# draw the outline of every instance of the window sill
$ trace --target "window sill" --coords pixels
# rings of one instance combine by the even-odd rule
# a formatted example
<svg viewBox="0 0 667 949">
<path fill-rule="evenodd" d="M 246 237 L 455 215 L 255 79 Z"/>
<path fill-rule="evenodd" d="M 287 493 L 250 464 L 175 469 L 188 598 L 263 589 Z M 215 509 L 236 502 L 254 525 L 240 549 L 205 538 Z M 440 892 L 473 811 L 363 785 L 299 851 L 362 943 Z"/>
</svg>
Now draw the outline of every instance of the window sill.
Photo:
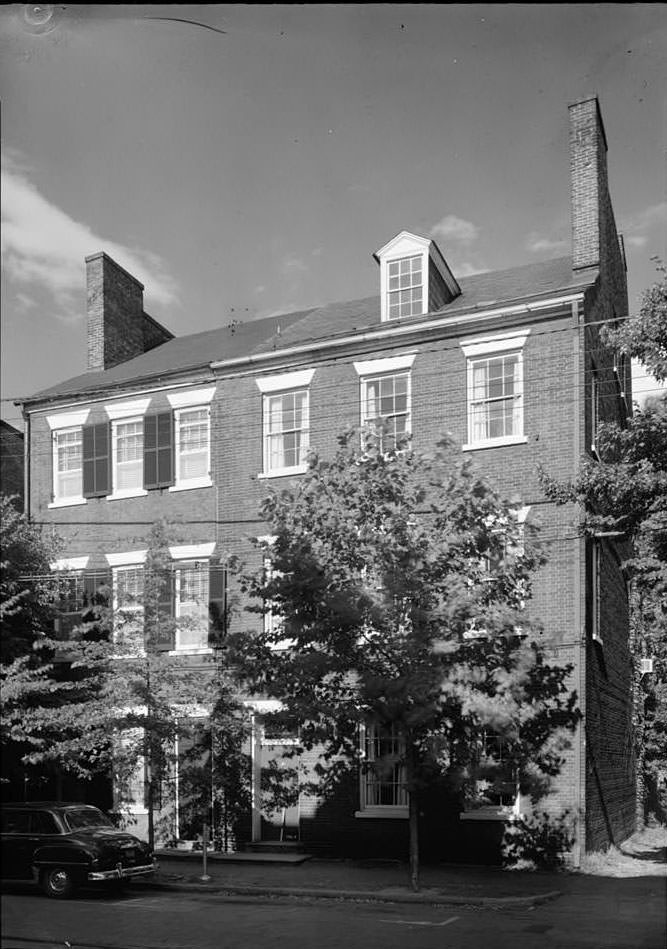
<svg viewBox="0 0 667 949">
<path fill-rule="evenodd" d="M 184 647 L 178 647 L 166 653 L 170 656 L 197 655 L 212 655 L 214 651 L 210 646 L 202 647 L 196 647 L 194 646 L 190 647 L 186 646 Z"/>
<path fill-rule="evenodd" d="M 468 443 L 462 446 L 462 451 L 471 451 L 512 445 L 525 444 L 528 442 L 528 437 L 524 435 L 522 436 L 510 436 L 471 443 Z"/>
<path fill-rule="evenodd" d="M 259 473 L 257 476 L 258 479 L 265 479 L 295 475 L 306 473 L 308 469 L 308 465 L 299 465 L 289 468 L 277 469 L 272 471 Z"/>
<path fill-rule="evenodd" d="M 408 806 L 371 806 L 355 812 L 354 817 L 358 819 L 408 819 L 409 815 L 409 811 Z"/>
<path fill-rule="evenodd" d="M 87 503 L 87 499 L 82 497 L 75 498 L 59 499 L 51 502 L 46 506 L 50 509 L 83 505 Z"/>
<path fill-rule="evenodd" d="M 496 821 L 510 822 L 518 819 L 521 815 L 512 807 L 508 806 L 502 807 L 483 807 L 475 810 L 462 812 L 459 815 L 459 819 L 463 821 Z"/>
<path fill-rule="evenodd" d="M 174 484 L 168 488 L 168 492 L 176 492 L 194 489 L 213 487 L 213 483 L 209 476 L 209 478 L 194 479 L 190 481 L 185 481 Z"/>
<path fill-rule="evenodd" d="M 112 493 L 106 496 L 106 500 L 111 501 L 145 496 L 149 493 L 146 489 L 140 488 L 135 488 L 131 489 L 123 490 Z"/>
</svg>

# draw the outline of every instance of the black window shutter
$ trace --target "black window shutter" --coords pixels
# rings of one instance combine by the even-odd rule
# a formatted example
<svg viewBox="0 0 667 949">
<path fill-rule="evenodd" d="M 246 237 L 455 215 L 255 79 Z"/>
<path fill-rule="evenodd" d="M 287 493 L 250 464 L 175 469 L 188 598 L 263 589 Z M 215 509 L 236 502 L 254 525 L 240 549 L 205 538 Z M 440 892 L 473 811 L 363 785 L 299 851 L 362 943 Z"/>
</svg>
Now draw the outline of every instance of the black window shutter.
<svg viewBox="0 0 667 949">
<path fill-rule="evenodd" d="M 106 422 L 83 426 L 83 497 L 101 497 L 110 493 L 111 488 L 110 425 Z"/>
<path fill-rule="evenodd" d="M 227 571 L 225 565 L 218 563 L 210 563 L 209 568 L 209 633 L 208 638 L 210 646 L 220 645 L 227 631 Z"/>
<path fill-rule="evenodd" d="M 173 416 L 171 412 L 165 412 L 146 416 L 144 420 L 144 488 L 148 490 L 170 486 L 174 483 L 174 453 Z"/>
</svg>

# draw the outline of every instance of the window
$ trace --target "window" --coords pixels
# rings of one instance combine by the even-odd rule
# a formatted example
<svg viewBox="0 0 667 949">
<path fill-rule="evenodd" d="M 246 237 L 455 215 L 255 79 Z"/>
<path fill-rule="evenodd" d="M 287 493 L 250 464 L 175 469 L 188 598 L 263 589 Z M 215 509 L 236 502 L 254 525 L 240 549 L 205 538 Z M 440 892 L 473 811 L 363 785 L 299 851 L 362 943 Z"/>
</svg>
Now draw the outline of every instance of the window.
<svg viewBox="0 0 667 949">
<path fill-rule="evenodd" d="M 473 443 L 502 439 L 522 434 L 522 367 L 520 354 L 514 353 L 469 361 L 469 440 Z"/>
<path fill-rule="evenodd" d="M 82 427 L 76 427 L 53 432 L 54 468 L 54 479 L 53 496 L 55 501 L 74 500 L 82 501 L 82 478 L 83 470 L 82 447 Z"/>
<path fill-rule="evenodd" d="M 135 565 L 113 568 L 114 641 L 124 655 L 144 652 L 144 621 L 143 610 L 144 588 L 144 567 Z"/>
<path fill-rule="evenodd" d="M 112 448 L 113 456 L 113 482 L 114 496 L 143 492 L 143 460 L 144 426 L 143 419 L 134 419 L 114 422 Z"/>
<path fill-rule="evenodd" d="M 593 540 L 591 546 L 591 569 L 590 602 L 591 618 L 590 622 L 592 639 L 602 644 L 601 610 L 601 544 L 599 540 Z"/>
<path fill-rule="evenodd" d="M 114 777 L 115 793 L 119 799 L 118 803 L 130 813 L 144 813 L 146 809 L 147 774 L 145 754 L 145 733 L 143 728 L 131 728 L 124 731 L 117 744 L 114 765 Z"/>
<path fill-rule="evenodd" d="M 361 382 L 361 424 L 377 430 L 381 449 L 385 451 L 395 450 L 397 442 L 410 431 L 410 373 L 406 371 L 400 373 L 363 378 Z"/>
<path fill-rule="evenodd" d="M 417 255 L 387 262 L 387 315 L 389 320 L 423 314 L 423 256 Z"/>
<path fill-rule="evenodd" d="M 288 638 L 279 638 L 285 629 L 285 619 L 279 612 L 276 604 L 272 601 L 265 601 L 264 605 L 263 622 L 264 635 L 269 641 L 268 646 L 275 651 L 280 651 L 293 647 L 294 641 Z M 275 578 L 279 578 L 282 574 L 274 570 L 270 557 L 264 557 L 264 579 L 267 584 Z"/>
<path fill-rule="evenodd" d="M 463 450 L 526 442 L 528 438 L 524 435 L 523 406 L 523 347 L 530 330 L 513 332 L 483 339 L 461 341 L 460 345 L 467 359 L 467 411 L 468 443 L 463 446 Z"/>
<path fill-rule="evenodd" d="M 491 729 L 483 729 L 479 738 L 475 780 L 471 798 L 464 813 L 459 816 L 464 820 L 485 819 L 507 819 L 520 814 L 521 805 L 519 774 L 510 754 L 510 745 L 507 738 Z"/>
<path fill-rule="evenodd" d="M 210 486 L 210 412 L 208 407 L 197 407 L 178 410 L 175 415 L 176 443 L 176 487 Z"/>
<path fill-rule="evenodd" d="M 598 434 L 600 422 L 600 386 L 599 375 L 596 369 L 592 367 L 591 374 L 590 401 L 591 449 L 594 453 L 597 453 L 597 448 Z"/>
<path fill-rule="evenodd" d="M 361 810 L 356 816 L 406 817 L 408 812 L 408 799 L 404 759 L 405 755 L 405 742 L 394 725 L 369 724 L 362 728 Z"/>
<path fill-rule="evenodd" d="M 209 564 L 203 560 L 191 563 L 178 564 L 175 573 L 176 650 L 186 650 L 208 648 L 209 602 Z"/>
<path fill-rule="evenodd" d="M 268 474 L 296 472 L 304 470 L 309 446 L 309 389 L 301 389 L 292 391 L 264 395 L 264 472 Z"/>
</svg>

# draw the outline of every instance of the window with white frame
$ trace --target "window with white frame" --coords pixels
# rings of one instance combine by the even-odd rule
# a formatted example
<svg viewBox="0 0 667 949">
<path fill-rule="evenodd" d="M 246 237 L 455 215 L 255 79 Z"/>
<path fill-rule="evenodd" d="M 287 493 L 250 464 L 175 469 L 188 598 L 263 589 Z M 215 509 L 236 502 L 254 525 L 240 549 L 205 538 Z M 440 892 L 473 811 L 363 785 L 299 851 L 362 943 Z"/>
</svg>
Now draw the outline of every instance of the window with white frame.
<svg viewBox="0 0 667 949">
<path fill-rule="evenodd" d="M 305 467 L 307 454 L 309 447 L 309 390 L 305 388 L 285 392 L 269 393 L 264 395 L 263 417 L 264 429 L 264 472 L 268 474 L 301 470 Z"/>
<path fill-rule="evenodd" d="M 511 816 L 519 816 L 521 803 L 519 773 L 510 753 L 510 744 L 507 738 L 493 729 L 483 728 L 480 733 L 477 751 L 477 760 L 475 768 L 475 778 L 471 796 L 466 805 L 466 811 L 460 815 L 464 820 L 481 819 L 506 819 Z"/>
<path fill-rule="evenodd" d="M 399 441 L 410 432 L 410 371 L 361 378 L 361 425 L 377 431 L 381 450 L 387 451 L 394 450 Z"/>
<path fill-rule="evenodd" d="M 143 417 L 137 419 L 121 420 L 112 422 L 112 430 L 113 488 L 116 495 L 143 489 L 143 453 L 144 431 Z"/>
<path fill-rule="evenodd" d="M 144 648 L 144 627 L 143 610 L 144 588 L 144 567 L 139 565 L 113 567 L 112 574 L 114 617 L 114 641 L 122 654 L 142 652 Z"/>
<path fill-rule="evenodd" d="M 469 441 L 475 443 L 507 438 L 523 434 L 523 407 L 522 362 L 520 353 L 509 353 L 491 357 L 469 360 Z"/>
<path fill-rule="evenodd" d="M 55 501 L 64 501 L 77 499 L 83 500 L 82 493 L 83 489 L 82 426 L 73 427 L 53 432 L 53 469 L 54 473 L 53 496 Z"/>
<path fill-rule="evenodd" d="M 143 728 L 132 728 L 124 731 L 119 739 L 114 764 L 114 775 L 115 793 L 118 799 L 118 804 L 131 813 L 144 813 L 146 809 L 146 786 L 147 780 L 145 755 L 144 751 L 145 733 Z"/>
<path fill-rule="evenodd" d="M 524 433 L 524 400 L 523 347 L 530 331 L 524 330 L 482 339 L 462 341 L 461 346 L 467 359 L 467 415 L 468 443 L 463 446 L 464 450 L 497 445 L 514 444 L 528 441 Z"/>
<path fill-rule="evenodd" d="M 177 563 L 175 570 L 175 592 L 176 650 L 208 649 L 209 599 L 209 562 L 201 561 Z"/>
<path fill-rule="evenodd" d="M 387 316 L 390 320 L 422 314 L 423 310 L 424 278 L 423 273 L 423 254 L 387 261 Z"/>
<path fill-rule="evenodd" d="M 405 765 L 405 742 L 395 725 L 367 724 L 361 731 L 362 753 L 361 786 L 361 815 L 375 812 L 383 816 L 407 816 L 408 802 Z"/>
<path fill-rule="evenodd" d="M 206 405 L 192 408 L 188 407 L 177 411 L 175 415 L 176 451 L 176 486 L 184 486 L 210 483 L 210 410 Z"/>
</svg>

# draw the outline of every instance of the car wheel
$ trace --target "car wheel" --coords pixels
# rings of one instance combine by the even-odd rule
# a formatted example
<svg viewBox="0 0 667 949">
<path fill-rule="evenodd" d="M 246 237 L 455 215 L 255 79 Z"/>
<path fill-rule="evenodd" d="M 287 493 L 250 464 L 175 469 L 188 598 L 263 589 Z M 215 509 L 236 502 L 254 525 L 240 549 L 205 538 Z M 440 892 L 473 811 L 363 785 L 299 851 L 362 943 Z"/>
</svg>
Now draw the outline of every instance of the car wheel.
<svg viewBox="0 0 667 949">
<path fill-rule="evenodd" d="M 70 897 L 73 893 L 75 889 L 75 882 L 70 871 L 62 867 L 52 867 L 41 872 L 40 882 L 43 890 L 46 895 L 52 898 L 63 899 Z"/>
</svg>

